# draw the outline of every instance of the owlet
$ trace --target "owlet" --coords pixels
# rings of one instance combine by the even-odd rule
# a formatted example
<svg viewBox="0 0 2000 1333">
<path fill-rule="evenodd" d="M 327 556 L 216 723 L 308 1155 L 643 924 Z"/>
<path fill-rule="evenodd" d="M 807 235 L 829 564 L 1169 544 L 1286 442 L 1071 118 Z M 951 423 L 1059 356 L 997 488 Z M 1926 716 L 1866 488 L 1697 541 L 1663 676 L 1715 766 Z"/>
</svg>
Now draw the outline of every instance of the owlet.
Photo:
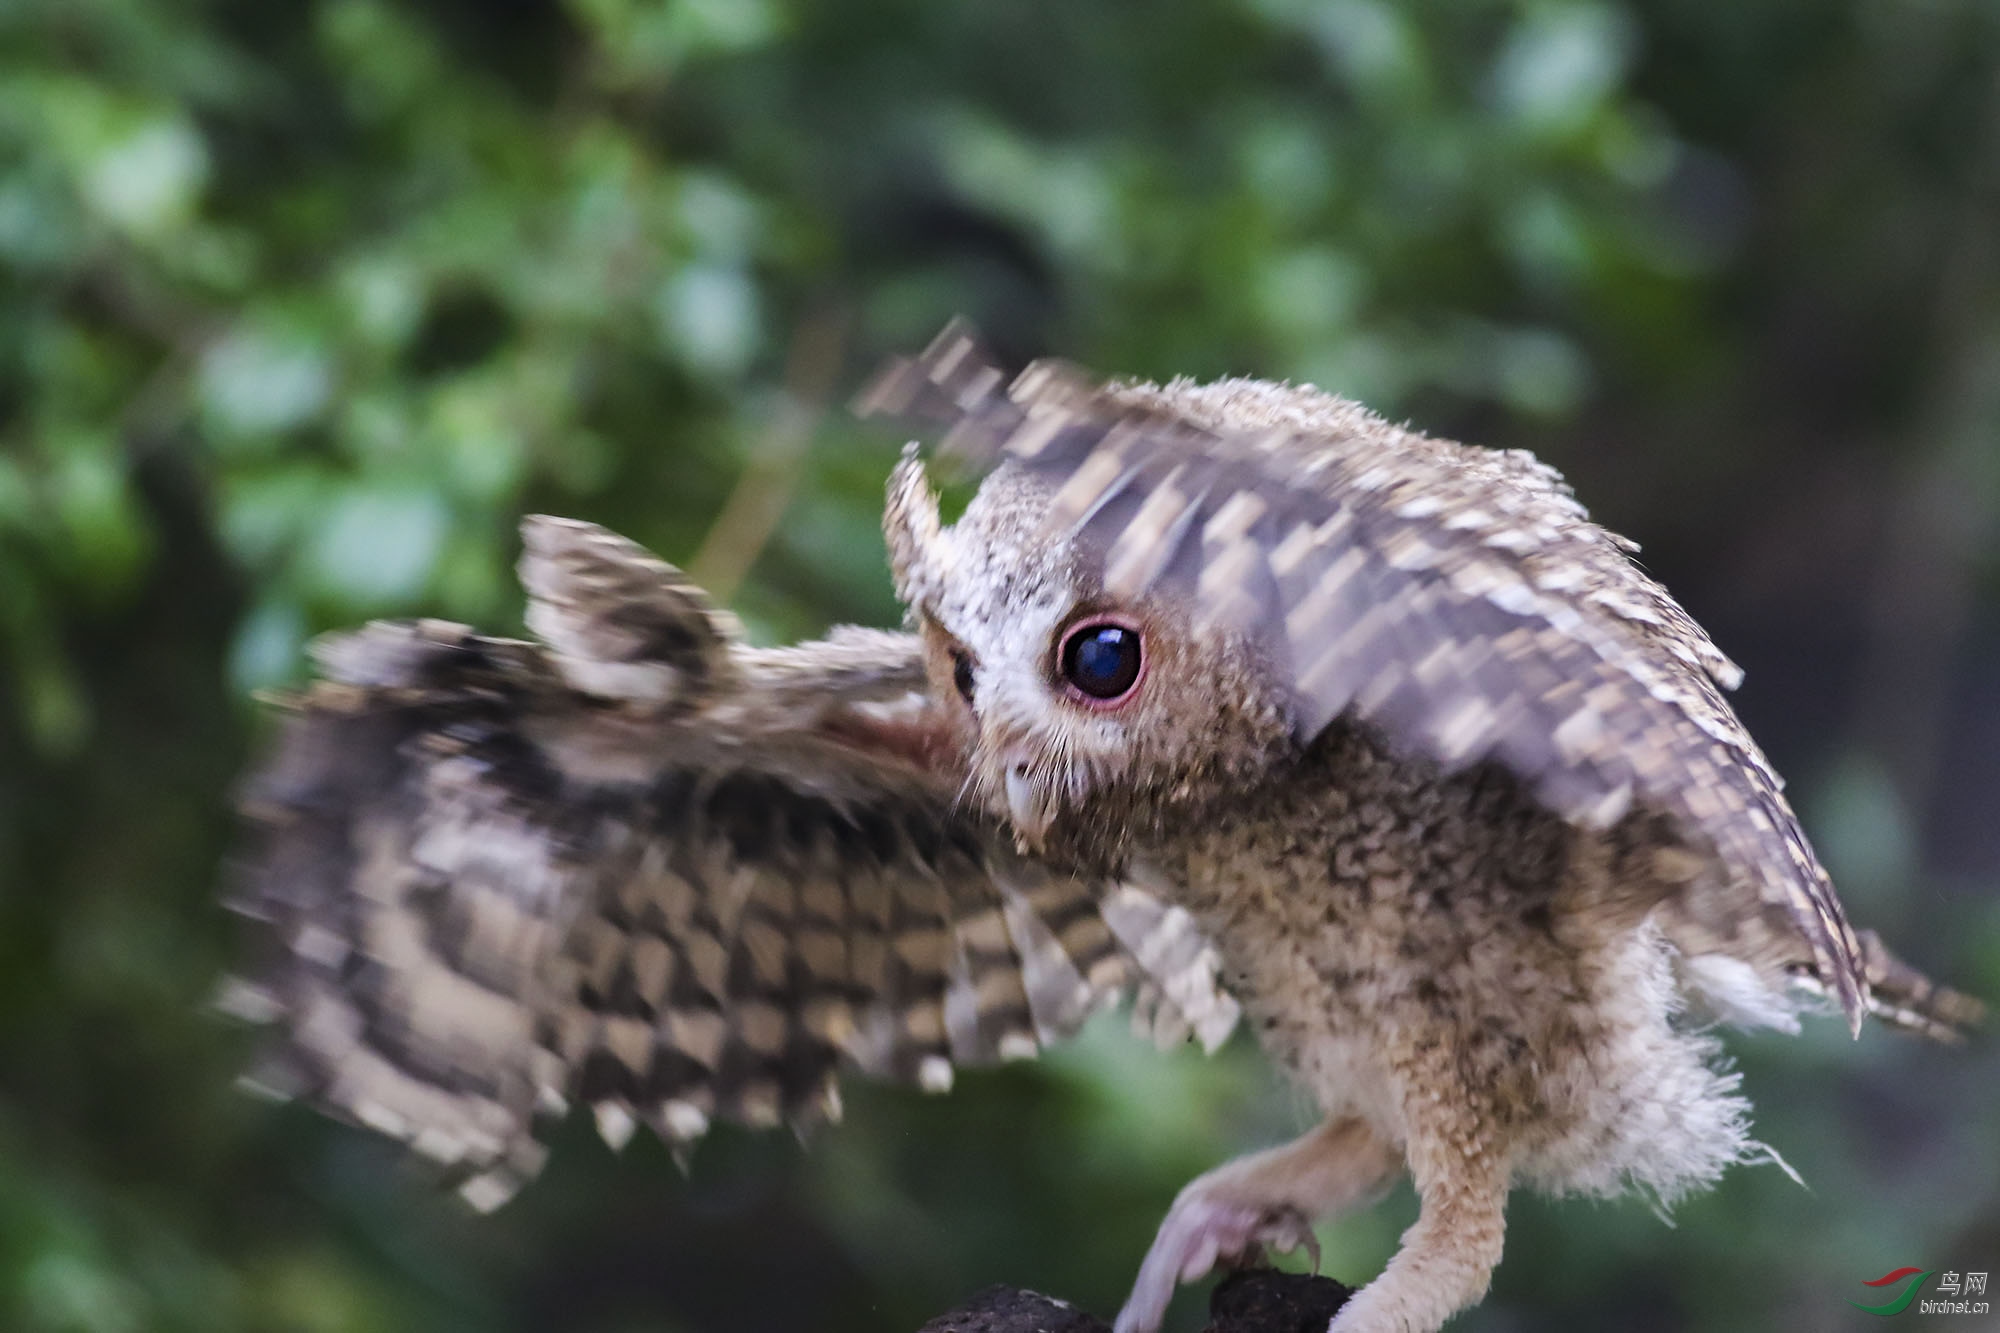
<svg viewBox="0 0 2000 1333">
<path fill-rule="evenodd" d="M 817 644 L 757 649 L 677 571 L 606 530 L 555 518 L 528 519 L 521 565 L 533 642 L 495 639 L 443 622 L 379 623 L 317 645 L 322 680 L 295 698 L 279 746 L 246 792 L 253 833 L 233 903 L 268 927 L 269 955 L 233 998 L 277 1027 L 260 1083 L 401 1139 L 447 1167 L 475 1205 L 497 1205 L 541 1163 L 536 1129 L 581 1101 L 614 1146 L 642 1123 L 684 1147 L 720 1115 L 759 1125 L 836 1115 L 841 1064 L 945 1090 L 956 1065 L 1031 1055 L 1125 991 L 1160 1036 L 1219 1043 L 1241 1017 L 1324 1115 L 1301 1139 L 1214 1169 L 1180 1193 L 1141 1266 L 1119 1333 L 1156 1330 L 1177 1282 L 1309 1237 L 1311 1222 L 1365 1203 L 1407 1170 L 1421 1206 L 1394 1259 L 1334 1318 L 1333 1333 L 1426 1333 L 1483 1295 L 1499 1256 L 1510 1189 L 1677 1197 L 1760 1155 L 1714 1022 L 1793 1029 L 1815 1007 L 1944 1036 L 1980 1015 L 1977 1003 L 1929 983 L 1848 922 L 1770 767 L 1721 696 L 1741 674 L 1542 463 L 1422 436 L 1315 390 L 1251 381 L 1098 384 L 1046 362 L 1009 381 L 963 330 L 879 375 L 861 405 L 943 431 L 942 448 L 991 469 L 961 522 L 945 528 L 913 447 L 890 478 L 885 528 L 907 631 L 840 630 Z"/>
</svg>

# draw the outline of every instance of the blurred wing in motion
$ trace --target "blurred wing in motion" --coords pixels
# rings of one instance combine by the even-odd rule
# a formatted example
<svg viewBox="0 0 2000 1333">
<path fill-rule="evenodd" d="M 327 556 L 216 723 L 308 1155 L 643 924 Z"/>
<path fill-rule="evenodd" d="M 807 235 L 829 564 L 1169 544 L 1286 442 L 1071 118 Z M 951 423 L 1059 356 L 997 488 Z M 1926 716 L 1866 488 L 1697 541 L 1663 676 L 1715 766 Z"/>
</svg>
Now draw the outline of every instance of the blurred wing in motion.
<svg viewBox="0 0 2000 1333">
<path fill-rule="evenodd" d="M 1096 553 L 1110 595 L 1129 599 L 1156 589 L 1189 599 L 1199 615 L 1248 634 L 1290 684 L 1297 732 L 1308 740 L 1339 715 L 1354 716 L 1451 771 L 1491 759 L 1524 777 L 1545 804 L 1577 824 L 1605 830 L 1636 810 L 1668 818 L 1697 856 L 1666 913 L 1778 977 L 1792 971 L 1835 997 L 1854 1025 L 1871 1005 L 1861 948 L 1771 769 L 1719 693 L 1741 676 L 1671 597 L 1628 558 L 1629 544 L 1591 523 L 1556 473 L 1525 454 L 1479 450 L 1401 430 L 1345 399 L 1263 383 L 1098 385 L 1063 365 L 1039 362 L 1009 381 L 966 328 L 951 326 L 918 359 L 892 363 L 862 395 L 859 410 L 927 422 L 944 432 L 943 447 L 983 465 L 1001 460 L 1045 477 L 1056 492 L 1049 528 Z"/>
<path fill-rule="evenodd" d="M 928 738 L 918 641 L 907 635 L 853 630 L 795 649 L 751 650 L 697 589 L 639 548 L 590 525 L 535 518 L 525 527 L 529 622 L 546 644 L 489 639 L 446 623 L 376 624 L 317 646 L 324 678 L 295 698 L 274 755 L 244 792 L 252 834 L 231 905 L 263 925 L 264 958 L 229 990 L 233 1008 L 277 1027 L 255 1082 L 404 1140 L 448 1169 L 478 1206 L 499 1204 L 541 1163 L 536 1126 L 582 1100 L 615 1146 L 643 1122 L 683 1146 L 716 1118 L 801 1124 L 838 1114 L 835 1071 L 842 1062 L 942 1091 L 957 1065 L 1024 1056 L 1072 1030 L 1116 992 L 1141 985 L 1155 1029 L 1221 1041 L 1236 1009 L 1214 986 L 1215 957 L 1184 917 L 1136 888 L 1076 880 L 1021 858 L 995 826 L 955 805 L 959 782 Z"/>
</svg>

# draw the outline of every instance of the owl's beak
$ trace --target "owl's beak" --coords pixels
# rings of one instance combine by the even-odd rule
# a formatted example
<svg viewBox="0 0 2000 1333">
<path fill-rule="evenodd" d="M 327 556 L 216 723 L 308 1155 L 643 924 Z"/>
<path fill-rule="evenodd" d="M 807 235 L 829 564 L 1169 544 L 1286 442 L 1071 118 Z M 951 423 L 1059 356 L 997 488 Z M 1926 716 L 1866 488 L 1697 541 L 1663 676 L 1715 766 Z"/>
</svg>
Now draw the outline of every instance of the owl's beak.
<svg viewBox="0 0 2000 1333">
<path fill-rule="evenodd" d="M 1031 851 L 1042 851 L 1045 834 L 1055 815 L 1055 804 L 1048 789 L 1034 781 L 1026 764 L 1016 762 L 1008 766 L 1004 781 L 1004 789 L 1010 820 L 1023 844 Z"/>
</svg>

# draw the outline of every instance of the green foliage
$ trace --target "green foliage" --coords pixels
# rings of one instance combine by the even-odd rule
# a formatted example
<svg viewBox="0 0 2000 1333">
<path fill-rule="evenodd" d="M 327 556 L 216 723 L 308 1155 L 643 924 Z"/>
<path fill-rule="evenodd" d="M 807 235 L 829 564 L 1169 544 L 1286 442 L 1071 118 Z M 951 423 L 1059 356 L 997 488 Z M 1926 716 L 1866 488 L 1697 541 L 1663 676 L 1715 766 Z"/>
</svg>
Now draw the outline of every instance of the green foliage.
<svg viewBox="0 0 2000 1333">
<path fill-rule="evenodd" d="M 202 1006 L 233 949 L 213 899 L 231 777 L 250 753 L 248 692 L 297 678 L 310 634 L 374 615 L 440 614 L 504 630 L 516 621 L 513 522 L 535 508 L 604 520 L 723 586 L 767 638 L 894 616 L 874 521 L 893 441 L 846 420 L 839 403 L 876 359 L 970 313 L 1017 357 L 1050 352 L 1138 374 L 1247 372 L 1314 380 L 1434 429 L 1552 457 L 1753 670 L 1742 708 L 1786 772 L 1857 912 L 1937 971 L 2000 993 L 2000 843 L 1990 825 L 2000 754 L 2000 463 L 2000 12 L 1980 0 L 1707 6 L 1675 0 L 1240 0 L 1208 5 L 772 0 L 9 0 L 0 19 L 0 1326 L 30 1330 L 781 1327 L 906 1329 L 986 1280 L 1028 1281 L 1110 1308 L 1176 1185 L 1232 1150 L 1287 1133 L 1303 1113 L 1241 1045 L 1223 1062 L 1151 1059 L 1107 1030 L 1038 1069 L 975 1077 L 945 1102 L 854 1088 L 852 1121 L 803 1156 L 785 1141 L 723 1133 L 684 1183 L 650 1143 L 615 1164 L 575 1126 L 546 1180 L 496 1219 L 466 1219 L 354 1134 L 234 1093 L 243 1041 Z M 2000 1262 L 2000 1073 L 1992 1055 L 1840 1041 L 1829 1028 L 1803 1043 L 1740 1042 L 1765 1134 L 1816 1186 L 1808 1197 L 1772 1171 L 1744 1171 L 1664 1230 L 1638 1205 L 1521 1204 L 1493 1305 L 1464 1326 L 1823 1327 L 1862 1278 L 1912 1260 L 1977 1269 Z M 1328 1231 L 1328 1268 L 1361 1278 L 1392 1249 L 1408 1198 Z"/>
</svg>

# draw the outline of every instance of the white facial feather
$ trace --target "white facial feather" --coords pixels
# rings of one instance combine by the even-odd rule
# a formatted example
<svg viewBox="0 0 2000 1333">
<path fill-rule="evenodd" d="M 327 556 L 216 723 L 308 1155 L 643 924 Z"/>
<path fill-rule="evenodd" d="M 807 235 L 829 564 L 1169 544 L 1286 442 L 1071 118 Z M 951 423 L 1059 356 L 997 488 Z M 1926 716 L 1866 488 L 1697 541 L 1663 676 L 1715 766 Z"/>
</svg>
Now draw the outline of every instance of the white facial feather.
<svg viewBox="0 0 2000 1333">
<path fill-rule="evenodd" d="M 1274 688 L 1240 642 L 1212 623 L 1197 627 L 1185 609 L 1151 598 L 1121 603 L 1085 572 L 1103 564 L 1046 528 L 1052 496 L 1045 485 L 1020 470 L 1002 467 L 987 479 L 959 522 L 948 530 L 934 523 L 935 503 L 916 460 L 907 457 L 891 483 L 889 537 L 900 590 L 939 644 L 932 676 L 940 697 L 956 696 L 953 652 L 968 654 L 974 666 L 969 797 L 1009 822 L 1025 845 L 1039 848 L 1064 823 L 1072 841 L 1092 842 L 1092 830 L 1075 828 L 1090 808 L 1119 810 L 1203 787 L 1197 780 L 1221 767 L 1239 770 L 1289 752 Z M 1137 625 L 1149 668 L 1133 696 L 1118 707 L 1092 707 L 1066 690 L 1059 676 L 1059 646 L 1070 628 L 1107 613 Z"/>
</svg>

